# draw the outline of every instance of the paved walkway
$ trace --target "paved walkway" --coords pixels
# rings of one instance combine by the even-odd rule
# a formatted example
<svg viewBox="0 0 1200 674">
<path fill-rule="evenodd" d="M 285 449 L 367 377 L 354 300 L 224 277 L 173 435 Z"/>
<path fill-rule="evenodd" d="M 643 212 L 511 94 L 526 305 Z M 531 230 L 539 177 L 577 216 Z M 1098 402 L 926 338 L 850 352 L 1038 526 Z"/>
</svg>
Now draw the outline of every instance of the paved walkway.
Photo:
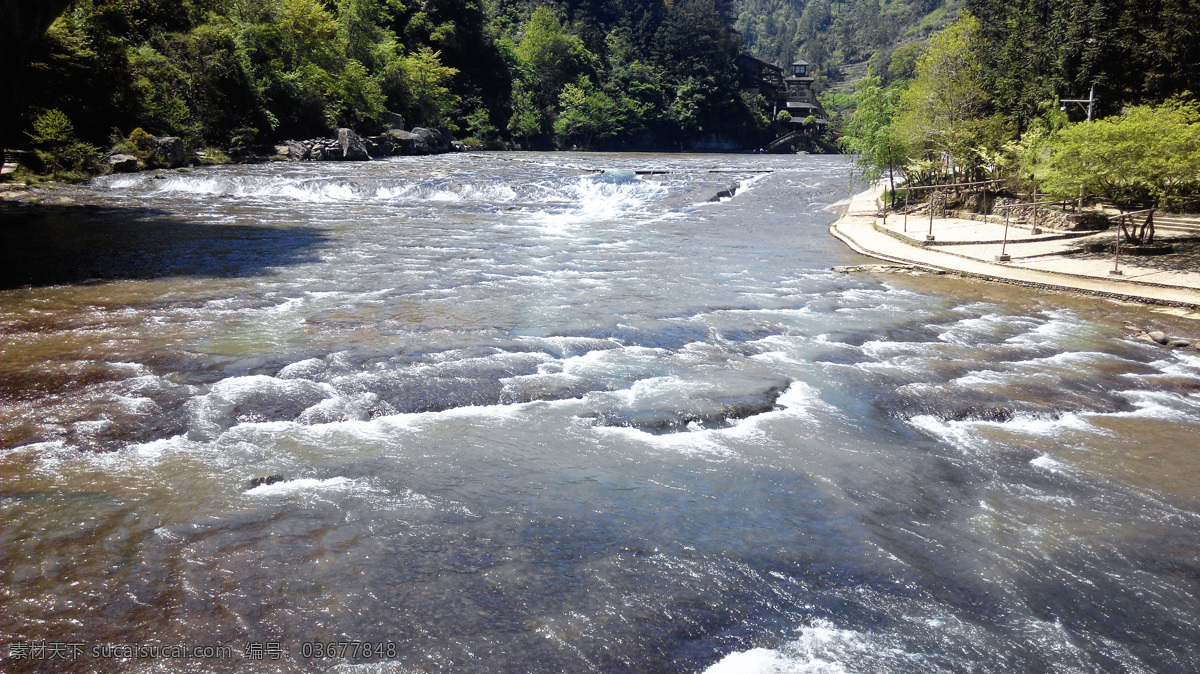
<svg viewBox="0 0 1200 674">
<path fill-rule="evenodd" d="M 1046 230 L 1035 236 L 1028 228 L 1010 226 L 1006 239 L 1003 220 L 980 221 L 942 218 L 933 219 L 933 242 L 924 241 L 930 227 L 929 218 L 910 215 L 906 226 L 901 215 L 890 214 L 884 226 L 877 201 L 880 190 L 874 189 L 852 196 L 845 216 L 831 227 L 831 233 L 856 251 L 887 261 L 968 274 L 1005 282 L 1088 293 L 1150 303 L 1200 308 L 1200 242 L 1186 237 L 1186 232 L 1167 234 L 1162 240 L 1169 243 L 1174 235 L 1176 254 L 1151 257 L 1120 256 L 1119 267 L 1123 275 L 1112 275 L 1114 230 L 1091 234 Z M 1085 247 L 1089 243 L 1109 243 L 1107 252 L 1088 252 Z M 996 262 L 1003 246 L 1012 261 Z"/>
</svg>

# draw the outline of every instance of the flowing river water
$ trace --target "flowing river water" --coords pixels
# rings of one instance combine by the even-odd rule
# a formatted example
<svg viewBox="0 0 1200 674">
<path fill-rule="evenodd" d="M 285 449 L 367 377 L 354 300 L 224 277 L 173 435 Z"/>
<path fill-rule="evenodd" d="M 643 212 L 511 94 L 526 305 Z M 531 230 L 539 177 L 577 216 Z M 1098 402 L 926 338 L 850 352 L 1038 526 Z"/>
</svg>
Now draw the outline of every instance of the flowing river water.
<svg viewBox="0 0 1200 674">
<path fill-rule="evenodd" d="M 180 660 L 82 655 L 55 671 L 634 672 L 1200 672 L 1200 356 L 1132 340 L 1125 321 L 1187 335 L 1196 323 L 1143 307 L 960 279 L 834 273 L 830 266 L 864 261 L 826 233 L 849 186 L 844 157 L 589 154 L 455 154 L 348 164 L 273 164 L 107 177 L 68 192 L 84 206 L 26 208 L 6 227 L 0 336 L 0 670 L 46 670 L 48 662 L 14 658 L 16 643 L 232 646 L 234 657 Z M 370 657 L 317 656 L 313 642 L 382 644 Z"/>
</svg>

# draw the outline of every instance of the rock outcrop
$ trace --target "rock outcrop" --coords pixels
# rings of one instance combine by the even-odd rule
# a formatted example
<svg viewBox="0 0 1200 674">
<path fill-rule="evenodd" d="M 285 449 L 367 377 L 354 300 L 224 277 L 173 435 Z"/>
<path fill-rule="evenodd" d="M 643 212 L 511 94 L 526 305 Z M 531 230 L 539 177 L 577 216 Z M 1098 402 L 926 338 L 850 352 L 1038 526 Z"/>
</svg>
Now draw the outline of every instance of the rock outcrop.
<svg viewBox="0 0 1200 674">
<path fill-rule="evenodd" d="M 1143 330 L 1129 324 L 1127 324 L 1126 328 L 1136 332 L 1135 339 L 1159 346 L 1175 349 L 1197 349 L 1198 343 L 1193 340 L 1184 338 L 1172 337 L 1160 330 Z"/>
<path fill-rule="evenodd" d="M 112 172 L 117 173 L 131 173 L 139 171 L 139 164 L 136 156 L 127 154 L 115 154 L 109 156 L 104 159 L 104 164 L 108 165 Z"/>
<path fill-rule="evenodd" d="M 338 129 L 337 139 L 315 139 L 303 141 L 288 140 L 275 145 L 275 155 L 293 161 L 335 161 L 340 160 L 363 161 L 373 158 L 392 156 L 416 156 L 466 150 L 463 144 L 455 140 L 447 129 L 433 129 L 417 127 L 411 131 L 392 129 L 378 136 L 359 138 L 351 129 Z"/>
<path fill-rule="evenodd" d="M 340 147 L 343 160 L 352 161 L 366 161 L 371 159 L 366 147 L 353 130 L 346 128 L 340 128 L 336 130 L 338 143 Z"/>
<path fill-rule="evenodd" d="M 400 115 L 390 111 L 385 111 L 382 116 L 382 120 L 385 130 L 390 131 L 401 131 L 405 130 L 405 119 Z"/>
<path fill-rule="evenodd" d="M 151 137 L 147 163 L 156 167 L 173 168 L 178 168 L 187 164 L 187 158 L 182 139 L 178 137 Z"/>
</svg>

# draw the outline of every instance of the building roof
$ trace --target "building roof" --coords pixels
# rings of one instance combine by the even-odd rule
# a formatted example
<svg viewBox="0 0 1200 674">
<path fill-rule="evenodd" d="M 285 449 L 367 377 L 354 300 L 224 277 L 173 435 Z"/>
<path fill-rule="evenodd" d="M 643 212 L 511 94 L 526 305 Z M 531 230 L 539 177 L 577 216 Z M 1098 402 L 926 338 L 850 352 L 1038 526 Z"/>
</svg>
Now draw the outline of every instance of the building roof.
<svg viewBox="0 0 1200 674">
<path fill-rule="evenodd" d="M 800 65 L 811 65 L 809 62 L 802 59 L 798 60 L 797 60 L 792 63 L 793 66 Z"/>
<path fill-rule="evenodd" d="M 738 55 L 738 59 L 752 62 L 760 66 L 760 67 L 770 69 L 775 71 L 782 72 L 782 68 L 771 63 L 757 58 L 748 54 L 743 53 Z"/>
</svg>

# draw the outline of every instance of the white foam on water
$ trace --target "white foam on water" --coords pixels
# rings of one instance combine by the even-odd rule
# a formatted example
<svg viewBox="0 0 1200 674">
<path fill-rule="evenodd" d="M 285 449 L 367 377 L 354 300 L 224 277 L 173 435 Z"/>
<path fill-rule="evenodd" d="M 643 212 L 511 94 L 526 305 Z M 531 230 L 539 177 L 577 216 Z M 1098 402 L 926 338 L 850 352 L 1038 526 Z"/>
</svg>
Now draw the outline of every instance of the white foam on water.
<svg viewBox="0 0 1200 674">
<path fill-rule="evenodd" d="M 1200 379 L 1200 358 L 1176 350 L 1171 354 L 1172 360 L 1155 360 L 1150 365 L 1159 371 L 1149 374 L 1127 373 L 1122 376 L 1134 378 L 1178 377 L 1192 379 Z"/>
<path fill-rule="evenodd" d="M 325 371 L 327 366 L 324 360 L 317 358 L 312 358 L 304 360 L 298 361 L 281 368 L 275 376 L 279 379 L 311 379 Z"/>
<path fill-rule="evenodd" d="M 768 177 L 771 174 L 765 173 L 761 173 L 739 181 L 736 194 L 741 195 L 750 191 L 755 187 L 757 183 Z"/>
<path fill-rule="evenodd" d="M 1065 465 L 1047 455 L 1044 454 L 1029 461 L 1030 465 L 1052 472 L 1059 473 L 1064 473 Z"/>
<path fill-rule="evenodd" d="M 1098 361 L 1118 361 L 1131 364 L 1133 361 L 1109 354 L 1095 351 L 1064 351 L 1050 356 L 1012 362 L 1014 365 L 1027 366 L 1040 366 L 1049 365 L 1075 368 L 1081 365 L 1092 364 Z"/>
<path fill-rule="evenodd" d="M 231 377 L 215 383 L 206 394 L 191 399 L 188 404 L 190 414 L 189 433 L 199 439 L 216 437 L 236 423 L 234 412 L 244 405 L 248 405 L 253 412 L 255 408 L 268 411 L 293 408 L 297 414 L 323 400 L 337 395 L 336 389 L 326 383 L 318 383 L 303 379 L 281 379 L 264 375 L 251 375 L 240 377 Z"/>
<path fill-rule="evenodd" d="M 1171 421 L 1195 421 L 1200 418 L 1200 397 L 1183 395 L 1171 392 L 1134 390 L 1119 392 L 1134 405 L 1137 409 L 1126 412 L 1095 413 L 1094 416 L 1137 418 Z"/>
<path fill-rule="evenodd" d="M 921 658 L 902 649 L 885 645 L 868 635 L 850 630 L 839 629 L 828 621 L 818 620 L 812 626 L 801 628 L 799 638 L 777 649 L 758 648 L 731 654 L 705 670 L 705 674 L 838 674 L 887 672 L 889 663 L 895 664 L 900 659 L 915 661 Z"/>
<path fill-rule="evenodd" d="M 120 407 L 124 413 L 135 415 L 147 415 L 158 411 L 161 409 L 155 401 L 149 398 L 136 396 L 126 396 L 118 394 L 111 394 L 110 399 Z"/>
<path fill-rule="evenodd" d="M 865 342 L 859 347 L 864 355 L 880 360 L 886 360 L 898 356 L 928 356 L 936 354 L 936 348 L 931 349 L 933 344 L 926 342 L 900 342 L 880 340 L 870 340 Z"/>
<path fill-rule="evenodd" d="M 1007 421 L 979 420 L 944 420 L 932 415 L 919 415 L 908 419 L 909 424 L 943 441 L 962 448 L 979 449 L 988 441 L 979 434 L 984 429 L 996 429 L 1021 435 L 1056 439 L 1065 433 L 1080 432 L 1096 435 L 1109 436 L 1111 432 L 1094 424 L 1094 420 L 1108 418 L 1132 418 L 1171 422 L 1193 422 L 1200 418 L 1200 396 L 1185 396 L 1177 393 L 1135 390 L 1119 392 L 1135 406 L 1134 410 L 1117 412 L 1082 411 L 1065 413 L 1056 416 L 1041 414 L 1018 413 Z M 1062 465 L 1045 456 L 1033 460 L 1034 465 L 1053 471 Z"/>
<path fill-rule="evenodd" d="M 759 441 L 767 435 L 762 426 L 771 420 L 786 417 L 814 419 L 813 410 L 820 407 L 836 412 L 833 407 L 820 400 L 817 390 L 802 382 L 793 382 L 775 401 L 779 408 L 741 419 L 732 420 L 730 425 L 722 428 L 706 429 L 696 422 L 689 423 L 686 431 L 656 434 L 634 428 L 617 426 L 592 426 L 593 431 L 603 434 L 616 435 L 661 449 L 684 454 L 730 457 L 737 454 L 731 442 Z M 626 399 L 625 408 L 645 408 L 648 401 L 669 402 L 685 394 L 695 394 L 699 388 L 708 388 L 697 382 L 674 377 L 661 377 L 637 382 L 627 391 L 607 392 L 585 396 L 585 402 L 615 396 Z"/>
<path fill-rule="evenodd" d="M 909 424 L 943 441 L 959 447 L 978 448 L 986 441 L 979 436 L 978 430 L 985 428 L 992 428 L 1025 435 L 1045 437 L 1056 437 L 1068 430 L 1105 433 L 1090 424 L 1083 413 L 1069 413 L 1056 417 L 1023 413 L 1014 415 L 1010 420 L 1004 421 L 980 420 L 943 420 L 933 415 L 917 415 L 908 420 Z"/>
<path fill-rule="evenodd" d="M 644 208 L 647 201 L 666 192 L 667 188 L 662 185 L 645 181 L 628 171 L 632 178 L 624 174 L 583 176 L 566 185 L 566 189 L 556 196 L 561 200 L 555 202 L 547 201 L 543 206 L 528 215 L 527 221 L 541 229 L 543 233 L 555 236 L 569 236 L 581 225 L 586 223 L 607 221 L 635 214 L 647 215 Z"/>
<path fill-rule="evenodd" d="M 1001 386 L 1012 383 L 1021 376 L 1010 372 L 1002 372 L 994 370 L 980 370 L 949 381 L 949 385 L 967 388 Z"/>
<path fill-rule="evenodd" d="M 975 337 L 995 334 L 998 328 L 1010 325 L 1014 322 L 1014 317 L 994 313 L 990 313 L 980 317 L 963 319 L 959 321 L 938 335 L 938 340 L 958 344 L 973 344 L 977 341 Z"/>
<path fill-rule="evenodd" d="M 1025 346 L 1046 346 L 1055 345 L 1071 335 L 1081 327 L 1082 323 L 1067 310 L 1055 310 L 1048 313 L 1048 320 L 1022 334 L 1005 339 L 1007 343 Z"/>
<path fill-rule="evenodd" d="M 60 441 L 37 443 L 15 448 L 9 452 L 29 452 L 38 472 L 49 475 L 61 475 L 75 470 L 92 471 L 101 471 L 112 474 L 144 474 L 146 468 L 156 465 L 170 457 L 180 455 L 197 456 L 209 451 L 203 446 L 189 441 L 183 436 L 174 436 L 144 443 L 129 445 L 119 450 L 108 452 L 95 452 L 81 451 L 76 447 Z"/>
<path fill-rule="evenodd" d="M 602 435 L 616 436 L 631 441 L 663 450 L 685 455 L 709 455 L 723 458 L 733 456 L 737 452 L 718 441 L 722 435 L 727 435 L 726 429 L 704 430 L 689 432 L 654 434 L 633 428 L 617 426 L 594 426 L 593 430 Z"/>
<path fill-rule="evenodd" d="M 1007 370 L 986 369 L 972 372 L 952 380 L 948 384 L 965 387 L 1013 385 L 1021 381 L 1032 380 L 1048 380 L 1057 381 L 1060 375 L 1053 370 L 1057 368 L 1073 371 L 1081 367 L 1094 364 L 1099 361 L 1116 360 L 1123 362 L 1132 362 L 1099 352 L 1084 351 L 1080 352 L 1063 352 L 1047 357 L 1003 363 Z"/>
<path fill-rule="evenodd" d="M 322 480 L 313 478 L 304 478 L 261 485 L 244 491 L 245 495 L 257 497 L 287 495 L 299 493 L 324 490 L 347 491 L 365 491 L 370 489 L 365 484 L 357 480 L 339 476 Z"/>
<path fill-rule="evenodd" d="M 594 352 L 608 350 L 625 346 L 614 338 L 600 338 L 565 336 L 548 336 L 546 337 L 522 337 L 521 341 L 534 344 L 559 358 L 575 357 Z"/>
</svg>

